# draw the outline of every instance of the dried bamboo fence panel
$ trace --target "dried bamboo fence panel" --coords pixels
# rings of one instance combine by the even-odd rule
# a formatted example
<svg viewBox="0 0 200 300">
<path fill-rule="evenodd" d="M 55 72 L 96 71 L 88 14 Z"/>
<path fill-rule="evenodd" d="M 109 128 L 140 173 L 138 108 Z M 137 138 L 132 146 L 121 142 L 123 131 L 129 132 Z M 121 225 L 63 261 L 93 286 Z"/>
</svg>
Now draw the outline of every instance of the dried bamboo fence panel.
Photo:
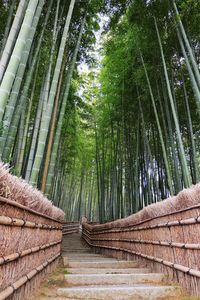
<svg viewBox="0 0 200 300">
<path fill-rule="evenodd" d="M 79 233 L 80 229 L 80 222 L 63 222 L 62 231 L 63 235 L 65 235 L 75 233 Z"/>
<path fill-rule="evenodd" d="M 33 187 L 23 180 L 10 174 L 7 165 L 0 162 L 0 300 L 7 299 L 17 300 L 26 299 L 29 295 L 39 284 L 42 278 L 49 272 L 54 269 L 58 262 L 61 250 L 62 232 L 62 223 L 64 219 L 64 212 L 52 204 L 40 191 Z"/>
<path fill-rule="evenodd" d="M 40 283 L 44 276 L 53 270 L 57 265 L 61 251 L 62 231 L 62 224 L 60 220 L 37 212 L 18 203 L 1 197 L 0 200 L 0 279 L 0 299 L 10 299 L 14 300 L 19 299 L 26 299 Z"/>
<path fill-rule="evenodd" d="M 53 206 L 52 202 L 47 199 L 42 193 L 42 192 L 30 185 L 24 180 L 13 175 L 9 173 L 9 167 L 1 162 L 0 163 L 0 196 L 15 202 L 37 212 L 56 219 L 60 221 L 64 221 L 64 212 L 60 209 L 54 206 Z"/>
<path fill-rule="evenodd" d="M 169 280 L 175 280 L 190 294 L 196 296 L 200 296 L 200 183 L 191 188 L 181 191 L 178 195 L 165 200 L 156 204 L 150 205 L 139 212 L 126 218 L 103 224 L 95 224 L 83 223 L 82 234 L 87 243 L 97 251 L 115 257 L 139 260 L 143 264 L 147 264 L 155 271 L 163 272 L 168 275 Z"/>
</svg>

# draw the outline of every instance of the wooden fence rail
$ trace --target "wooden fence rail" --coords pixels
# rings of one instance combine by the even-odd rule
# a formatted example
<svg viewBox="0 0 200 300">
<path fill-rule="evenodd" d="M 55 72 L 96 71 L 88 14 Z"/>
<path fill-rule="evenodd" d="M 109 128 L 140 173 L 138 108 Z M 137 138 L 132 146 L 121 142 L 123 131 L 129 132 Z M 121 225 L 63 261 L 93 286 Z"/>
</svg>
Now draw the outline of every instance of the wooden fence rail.
<svg viewBox="0 0 200 300">
<path fill-rule="evenodd" d="M 30 295 L 36 287 L 40 284 L 41 280 L 47 273 L 52 271 L 57 266 L 61 250 L 62 232 L 62 223 L 56 219 L 32 210 L 16 202 L 0 197 L 0 280 L 0 300 L 6 299 L 19 300 L 24 299 Z"/>
<path fill-rule="evenodd" d="M 80 222 L 64 222 L 62 227 L 62 231 L 63 235 L 71 234 L 74 233 L 78 233 L 80 229 Z"/>
<path fill-rule="evenodd" d="M 155 217 L 138 220 L 138 213 L 130 217 L 104 224 L 93 225 L 85 222 L 82 227 L 82 234 L 87 243 L 97 251 L 115 257 L 139 260 L 143 264 L 147 265 L 154 271 L 163 272 L 168 275 L 169 280 L 176 281 L 189 293 L 196 296 L 200 296 L 200 204 L 185 208 L 180 209 L 171 213 L 161 214 Z M 176 197 L 173 202 L 176 204 Z M 164 201 L 163 206 L 168 202 Z"/>
</svg>

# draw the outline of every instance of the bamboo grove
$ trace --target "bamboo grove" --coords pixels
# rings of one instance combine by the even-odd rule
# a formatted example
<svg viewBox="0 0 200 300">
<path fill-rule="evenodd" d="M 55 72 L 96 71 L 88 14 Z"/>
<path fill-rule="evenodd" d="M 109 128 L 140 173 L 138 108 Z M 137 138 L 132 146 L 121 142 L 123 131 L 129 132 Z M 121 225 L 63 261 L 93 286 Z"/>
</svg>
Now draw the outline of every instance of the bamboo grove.
<svg viewBox="0 0 200 300">
<path fill-rule="evenodd" d="M 0 55 L 0 116 L 1 120 L 0 155 L 2 161 L 9 163 L 13 173 L 39 188 L 57 205 L 64 209 L 69 220 L 78 220 L 83 214 L 91 220 L 98 220 L 102 222 L 126 216 L 141 209 L 147 205 L 176 194 L 181 190 L 198 182 L 200 174 L 199 164 L 200 156 L 199 128 L 200 114 L 200 51 L 199 0 L 170 0 L 94 1 L 12 0 L 1 2 L 0 7 L 2 18 L 0 25 L 1 44 Z M 90 69 L 85 72 L 78 71 L 84 63 Z M 101 44 L 96 38 L 101 30 Z"/>
<path fill-rule="evenodd" d="M 46 195 L 51 196 L 51 187 L 55 177 L 56 164 L 59 160 L 59 143 L 62 139 L 61 134 L 67 103 L 70 93 L 70 88 L 73 76 L 76 75 L 76 62 L 82 60 L 88 60 L 87 53 L 92 46 L 94 39 L 94 30 L 98 28 L 97 13 L 101 8 L 101 3 L 97 1 L 91 1 L 37 0 L 14 0 L 8 1 L 4 0 L 0 4 L 2 20 L 0 31 L 1 37 L 0 82 L 0 118 L 1 124 L 0 151 L 1 161 L 9 163 L 13 173 L 24 178 L 30 183 L 43 191 Z"/>
<path fill-rule="evenodd" d="M 102 209 L 101 219 L 114 219 L 125 216 L 140 209 L 149 204 L 176 194 L 181 190 L 199 181 L 199 82 L 199 29 L 197 12 L 200 1 L 132 1 L 126 12 L 105 38 L 104 47 L 104 55 L 100 77 L 101 91 L 99 102 L 100 116 L 97 127 L 97 154 L 99 195 L 102 205 L 108 209 Z"/>
</svg>

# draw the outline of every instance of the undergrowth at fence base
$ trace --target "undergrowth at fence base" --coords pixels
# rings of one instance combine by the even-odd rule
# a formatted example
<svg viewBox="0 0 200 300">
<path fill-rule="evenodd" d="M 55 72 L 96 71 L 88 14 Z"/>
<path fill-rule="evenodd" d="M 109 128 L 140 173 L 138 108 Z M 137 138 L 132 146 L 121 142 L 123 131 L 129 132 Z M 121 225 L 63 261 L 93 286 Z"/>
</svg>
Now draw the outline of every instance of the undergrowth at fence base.
<svg viewBox="0 0 200 300">
<path fill-rule="evenodd" d="M 63 265 L 63 264 L 61 261 L 61 259 L 57 268 L 49 277 L 50 278 L 45 279 L 42 283 L 39 290 L 28 300 L 35 300 L 35 299 L 39 300 L 43 297 L 47 297 L 49 296 L 54 297 L 58 296 L 56 294 L 58 288 L 66 287 L 67 286 L 65 278 L 66 270 Z"/>
</svg>

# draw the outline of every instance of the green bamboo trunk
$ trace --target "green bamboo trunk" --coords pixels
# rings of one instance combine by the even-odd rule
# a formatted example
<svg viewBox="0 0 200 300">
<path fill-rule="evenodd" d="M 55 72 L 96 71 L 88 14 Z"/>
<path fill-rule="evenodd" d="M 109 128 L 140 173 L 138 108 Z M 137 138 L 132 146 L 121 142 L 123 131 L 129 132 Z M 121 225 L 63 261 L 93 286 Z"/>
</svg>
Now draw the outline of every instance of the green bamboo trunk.
<svg viewBox="0 0 200 300">
<path fill-rule="evenodd" d="M 39 38 L 33 58 L 31 62 L 31 64 L 30 68 L 27 73 L 24 84 L 22 92 L 15 109 L 15 114 L 14 114 L 10 124 L 8 134 L 7 133 L 5 142 L 2 138 L 2 160 L 4 161 L 8 161 L 17 132 L 17 128 L 19 121 L 20 113 L 22 109 L 26 104 L 26 103 L 28 96 L 29 90 L 33 77 L 33 76 L 38 59 L 39 61 L 39 56 L 43 39 L 46 26 L 50 14 L 53 1 L 54 0 L 51 0 L 45 19 L 43 28 Z"/>
<path fill-rule="evenodd" d="M 37 8 L 31 28 L 30 35 L 28 39 L 27 40 L 23 53 L 22 57 L 16 76 L 9 99 L 8 104 L 6 107 L 5 112 L 3 118 L 3 134 L 0 140 L 0 145 L 1 153 L 2 153 L 5 143 L 9 129 L 13 115 L 16 105 L 19 93 L 20 93 L 21 86 L 25 71 L 30 52 L 32 44 L 35 34 L 39 20 L 45 1 L 46 0 L 40 0 L 38 5 Z"/>
<path fill-rule="evenodd" d="M 31 144 L 29 151 L 28 160 L 25 174 L 25 178 L 28 182 L 29 180 L 33 163 L 34 159 L 35 150 L 37 142 L 37 140 L 40 124 L 42 114 L 43 106 L 44 91 L 45 83 L 42 86 L 40 94 L 39 102 L 38 104 L 36 116 L 34 124 L 34 128 L 32 137 Z"/>
<path fill-rule="evenodd" d="M 198 86 L 197 82 L 192 69 L 187 55 L 185 49 L 184 44 L 183 44 L 178 28 L 177 30 L 177 34 L 181 48 L 183 55 L 184 56 L 187 68 L 191 82 L 192 88 L 194 92 L 195 97 L 198 110 L 199 115 L 200 113 L 200 90 Z"/>
<path fill-rule="evenodd" d="M 2 79 L 5 71 L 13 49 L 16 41 L 17 35 L 20 29 L 20 27 L 24 17 L 24 13 L 26 9 L 28 2 L 29 1 L 24 0 L 20 0 L 13 22 L 6 40 L 4 46 L 4 41 L 1 55 L 0 66 L 0 83 Z"/>
<path fill-rule="evenodd" d="M 176 20 L 180 29 L 184 42 L 188 51 L 189 55 L 191 61 L 195 76 L 196 76 L 197 83 L 200 89 L 200 77 L 199 68 L 198 66 L 194 55 L 185 31 L 177 6 L 175 0 L 172 0 L 173 5 L 176 15 Z"/>
<path fill-rule="evenodd" d="M 191 177 L 189 172 L 186 158 L 184 150 L 183 142 L 182 141 L 180 129 L 177 116 L 173 98 L 169 80 L 166 63 L 165 60 L 163 49 L 159 32 L 156 20 L 154 17 L 154 21 L 157 35 L 160 49 L 161 55 L 164 71 L 167 87 L 168 94 L 172 111 L 172 113 L 174 121 L 177 134 L 177 139 L 180 153 L 180 157 L 183 174 L 185 188 L 191 186 L 192 182 L 191 181 Z"/>
<path fill-rule="evenodd" d="M 12 87 L 13 83 L 15 79 L 20 62 L 21 61 L 23 52 L 29 36 L 31 31 L 31 27 L 35 14 L 35 13 L 38 3 L 39 0 L 30 0 L 28 5 L 22 25 L 17 39 L 10 59 L 6 70 L 3 77 L 0 88 L 0 122 L 2 122 L 4 111 L 5 113 L 5 108 L 7 104 Z"/>
<path fill-rule="evenodd" d="M 149 90 L 152 102 L 152 104 L 156 120 L 156 122 L 159 134 L 159 137 L 161 144 L 165 166 L 167 177 L 168 186 L 170 191 L 170 194 L 173 195 L 174 193 L 173 188 L 173 184 L 171 175 L 170 168 L 167 156 L 167 151 L 166 153 L 165 145 L 164 141 L 161 127 L 159 119 L 154 97 L 149 78 L 144 61 L 141 53 L 141 58 L 143 66 L 145 73 L 146 78 L 148 85 Z"/>
<path fill-rule="evenodd" d="M 19 176 L 21 175 L 24 161 L 25 152 L 26 144 L 28 133 L 29 126 L 31 114 L 31 112 L 33 101 L 35 90 L 37 74 L 38 74 L 38 68 L 37 68 L 35 76 L 34 83 L 32 89 L 31 96 L 29 101 L 28 110 L 26 117 L 26 119 L 23 136 L 22 142 L 20 146 L 21 146 L 19 150 L 19 157 L 17 162 L 16 163 L 16 167 L 17 175 Z"/>
<path fill-rule="evenodd" d="M 35 157 L 33 165 L 30 179 L 30 183 L 34 185 L 36 185 L 37 184 L 40 168 L 44 154 L 48 133 L 53 107 L 55 97 L 57 88 L 58 81 L 64 54 L 64 51 L 68 35 L 69 26 L 70 24 L 74 6 L 75 2 L 75 0 L 71 0 L 67 18 L 66 19 L 65 26 L 64 28 L 60 46 L 53 77 L 51 87 L 49 94 L 48 102 L 46 111 L 42 118 L 40 131 L 39 134 L 38 143 Z"/>
<path fill-rule="evenodd" d="M 51 158 L 50 162 L 49 167 L 46 185 L 45 194 L 49 195 L 51 187 L 53 176 L 54 178 L 54 171 L 56 160 L 59 142 L 61 133 L 64 116 L 67 102 L 68 98 L 71 81 L 77 57 L 77 56 L 81 41 L 84 27 L 85 23 L 85 18 L 84 16 L 79 34 L 79 35 L 73 55 L 73 56 L 67 76 L 66 82 L 66 86 L 65 90 L 64 97 L 61 108 L 58 121 L 53 144 Z"/>
<path fill-rule="evenodd" d="M 2 57 L 3 51 L 5 47 L 6 43 L 8 39 L 9 32 L 11 28 L 12 20 L 15 7 L 17 0 L 12 0 L 11 6 L 10 6 L 9 10 L 9 14 L 7 19 L 6 26 L 4 31 L 3 38 L 1 44 L 1 48 L 0 57 Z M 1 67 L 1 62 L 0 65 Z"/>
</svg>

